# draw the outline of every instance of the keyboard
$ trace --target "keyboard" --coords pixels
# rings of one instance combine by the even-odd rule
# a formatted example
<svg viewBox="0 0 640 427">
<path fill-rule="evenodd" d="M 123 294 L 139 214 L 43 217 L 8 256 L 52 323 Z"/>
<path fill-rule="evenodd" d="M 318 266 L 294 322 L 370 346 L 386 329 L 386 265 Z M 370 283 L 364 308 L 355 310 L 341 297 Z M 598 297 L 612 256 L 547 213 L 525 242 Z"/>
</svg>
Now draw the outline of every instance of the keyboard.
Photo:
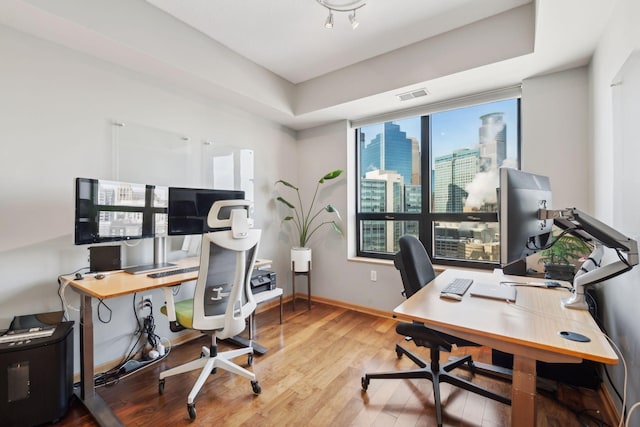
<svg viewBox="0 0 640 427">
<path fill-rule="evenodd" d="M 174 275 L 186 273 L 195 271 L 199 270 L 199 266 L 193 266 L 191 267 L 187 267 L 178 269 L 166 270 L 147 274 L 147 277 L 154 278 L 160 278 Z"/>
<path fill-rule="evenodd" d="M 28 340 L 37 338 L 50 337 L 55 331 L 55 327 L 43 329 L 39 328 L 34 328 L 27 330 L 13 331 L 9 331 L 4 334 L 0 336 L 0 344 L 5 343 L 11 342 Z"/>
<path fill-rule="evenodd" d="M 473 279 L 457 278 L 451 282 L 447 285 L 445 287 L 440 293 L 446 293 L 460 295 L 460 296 L 464 295 L 473 282 Z"/>
</svg>

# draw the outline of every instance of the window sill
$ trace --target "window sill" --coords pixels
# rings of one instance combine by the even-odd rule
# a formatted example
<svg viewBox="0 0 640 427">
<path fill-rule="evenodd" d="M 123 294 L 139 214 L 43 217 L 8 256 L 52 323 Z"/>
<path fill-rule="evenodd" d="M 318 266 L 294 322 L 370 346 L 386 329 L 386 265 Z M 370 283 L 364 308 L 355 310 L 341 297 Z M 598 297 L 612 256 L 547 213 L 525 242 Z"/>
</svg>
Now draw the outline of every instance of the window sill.
<svg viewBox="0 0 640 427">
<path fill-rule="evenodd" d="M 369 258 L 363 257 L 349 257 L 347 261 L 353 262 L 357 262 L 369 264 L 381 265 L 390 266 L 394 267 L 393 261 L 384 259 Z M 435 264 L 433 265 L 435 272 L 440 273 L 449 268 L 458 269 L 458 270 L 479 271 L 486 272 L 491 270 L 477 268 L 465 267 L 458 267 L 460 266 L 451 267 L 444 265 Z"/>
</svg>

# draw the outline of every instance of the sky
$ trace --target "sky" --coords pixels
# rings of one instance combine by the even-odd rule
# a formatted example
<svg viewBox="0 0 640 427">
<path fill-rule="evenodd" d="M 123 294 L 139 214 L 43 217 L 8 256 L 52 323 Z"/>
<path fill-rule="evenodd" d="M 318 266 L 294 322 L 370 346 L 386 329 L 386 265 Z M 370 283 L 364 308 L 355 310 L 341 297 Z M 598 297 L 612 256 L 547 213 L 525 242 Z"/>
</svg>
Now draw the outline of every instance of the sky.
<svg viewBox="0 0 640 427">
<path fill-rule="evenodd" d="M 480 116 L 490 113 L 499 112 L 504 113 L 504 118 L 507 128 L 507 157 L 515 159 L 517 155 L 517 99 L 500 101 L 436 113 L 431 115 L 432 119 L 432 158 L 448 154 L 459 148 L 473 148 L 479 141 L 479 130 L 481 123 Z M 394 120 L 409 137 L 414 137 L 421 141 L 420 117 L 399 120 Z M 382 131 L 382 124 L 363 127 L 367 143 Z"/>
</svg>

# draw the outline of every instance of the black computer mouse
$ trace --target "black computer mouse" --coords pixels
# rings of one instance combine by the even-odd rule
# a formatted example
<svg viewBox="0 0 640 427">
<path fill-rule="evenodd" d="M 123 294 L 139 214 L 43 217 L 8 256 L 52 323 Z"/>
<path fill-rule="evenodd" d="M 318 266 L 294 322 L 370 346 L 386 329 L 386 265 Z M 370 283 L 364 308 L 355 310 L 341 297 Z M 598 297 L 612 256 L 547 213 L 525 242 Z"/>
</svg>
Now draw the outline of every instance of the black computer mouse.
<svg viewBox="0 0 640 427">
<path fill-rule="evenodd" d="M 81 280 L 83 279 L 83 275 L 82 274 L 78 272 L 79 273 L 75 273 L 75 280 Z"/>
</svg>

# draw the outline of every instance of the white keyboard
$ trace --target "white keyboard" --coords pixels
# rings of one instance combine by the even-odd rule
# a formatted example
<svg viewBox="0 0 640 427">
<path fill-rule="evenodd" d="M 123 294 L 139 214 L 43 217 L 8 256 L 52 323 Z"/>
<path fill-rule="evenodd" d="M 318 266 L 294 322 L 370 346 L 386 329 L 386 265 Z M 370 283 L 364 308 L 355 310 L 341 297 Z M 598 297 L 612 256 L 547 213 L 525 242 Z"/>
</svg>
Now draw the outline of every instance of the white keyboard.
<svg viewBox="0 0 640 427">
<path fill-rule="evenodd" d="M 0 344 L 10 342 L 22 341 L 27 340 L 38 338 L 49 337 L 55 332 L 55 327 L 53 328 L 42 329 L 40 328 L 34 328 L 27 330 L 18 332 L 10 331 L 0 336 Z"/>
</svg>

